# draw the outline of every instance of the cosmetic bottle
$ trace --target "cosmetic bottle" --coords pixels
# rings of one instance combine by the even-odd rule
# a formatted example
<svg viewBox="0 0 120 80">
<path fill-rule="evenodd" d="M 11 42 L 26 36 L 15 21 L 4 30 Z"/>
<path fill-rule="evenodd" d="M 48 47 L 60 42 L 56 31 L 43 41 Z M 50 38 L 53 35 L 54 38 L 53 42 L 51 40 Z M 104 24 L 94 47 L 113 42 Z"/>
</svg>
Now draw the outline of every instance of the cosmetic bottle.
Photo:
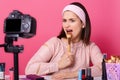
<svg viewBox="0 0 120 80">
<path fill-rule="evenodd" d="M 0 63 L 0 80 L 5 80 L 5 63 Z"/>
<path fill-rule="evenodd" d="M 102 80 L 107 80 L 107 76 L 106 69 L 106 64 L 105 59 L 107 58 L 107 54 L 103 54 L 103 58 L 102 65 Z"/>
<path fill-rule="evenodd" d="M 86 80 L 86 78 L 85 69 L 82 69 L 82 80 Z"/>
<path fill-rule="evenodd" d="M 84 80 L 94 80 L 91 74 L 91 68 L 87 68 L 86 71 L 86 79 Z"/>
<path fill-rule="evenodd" d="M 81 68 L 78 72 L 78 80 L 82 80 L 82 70 Z"/>
<path fill-rule="evenodd" d="M 10 80 L 14 80 L 14 68 L 12 66 L 9 70 Z"/>
</svg>

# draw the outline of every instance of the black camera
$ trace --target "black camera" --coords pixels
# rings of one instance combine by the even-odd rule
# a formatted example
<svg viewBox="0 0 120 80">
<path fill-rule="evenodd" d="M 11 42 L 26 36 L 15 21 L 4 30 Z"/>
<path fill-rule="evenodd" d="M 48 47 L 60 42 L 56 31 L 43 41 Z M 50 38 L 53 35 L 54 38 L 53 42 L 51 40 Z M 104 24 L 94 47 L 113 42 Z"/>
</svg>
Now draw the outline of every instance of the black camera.
<svg viewBox="0 0 120 80">
<path fill-rule="evenodd" d="M 24 50 L 24 46 L 23 45 L 19 46 L 20 45 L 14 45 L 14 41 L 17 41 L 18 39 L 18 37 L 26 38 L 30 38 L 34 36 L 35 34 L 36 36 L 36 19 L 31 16 L 27 14 L 23 14 L 23 13 L 17 10 L 12 10 L 14 11 L 10 13 L 8 17 L 4 20 L 4 33 L 6 34 L 5 38 L 4 42 L 5 40 L 5 44 L 0 44 L 0 47 L 4 47 L 5 52 L 14 53 L 14 80 L 19 80 L 19 67 L 18 69 L 19 64 L 18 66 L 19 61 L 18 61 L 19 59 L 18 54 Z"/>
<path fill-rule="evenodd" d="M 9 16 L 5 19 L 4 24 L 4 33 L 5 33 L 10 36 L 18 35 L 16 36 L 20 37 L 27 38 L 33 37 L 36 33 L 36 22 L 35 18 L 34 18 L 27 14 L 23 14 L 23 13 L 17 10 L 12 10 L 14 11 L 10 13 Z"/>
</svg>

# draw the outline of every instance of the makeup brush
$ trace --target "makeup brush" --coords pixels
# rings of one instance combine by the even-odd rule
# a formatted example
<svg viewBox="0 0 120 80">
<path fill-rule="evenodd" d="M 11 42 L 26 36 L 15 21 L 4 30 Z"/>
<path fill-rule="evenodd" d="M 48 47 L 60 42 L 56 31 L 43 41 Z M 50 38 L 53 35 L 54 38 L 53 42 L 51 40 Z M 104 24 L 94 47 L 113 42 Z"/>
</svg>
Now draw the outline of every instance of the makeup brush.
<svg viewBox="0 0 120 80">
<path fill-rule="evenodd" d="M 68 52 L 71 52 L 71 36 L 72 38 L 71 34 L 67 34 L 68 45 L 67 48 Z"/>
</svg>

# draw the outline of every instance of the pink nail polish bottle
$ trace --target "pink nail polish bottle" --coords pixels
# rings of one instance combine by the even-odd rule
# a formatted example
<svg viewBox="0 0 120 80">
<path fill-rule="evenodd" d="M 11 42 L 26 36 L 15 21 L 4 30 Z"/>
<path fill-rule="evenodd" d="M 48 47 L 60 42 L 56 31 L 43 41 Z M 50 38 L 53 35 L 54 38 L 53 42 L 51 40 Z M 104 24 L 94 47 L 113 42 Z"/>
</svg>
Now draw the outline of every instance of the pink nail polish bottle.
<svg viewBox="0 0 120 80">
<path fill-rule="evenodd" d="M 9 70 L 10 80 L 14 80 L 14 68 L 12 66 Z"/>
</svg>

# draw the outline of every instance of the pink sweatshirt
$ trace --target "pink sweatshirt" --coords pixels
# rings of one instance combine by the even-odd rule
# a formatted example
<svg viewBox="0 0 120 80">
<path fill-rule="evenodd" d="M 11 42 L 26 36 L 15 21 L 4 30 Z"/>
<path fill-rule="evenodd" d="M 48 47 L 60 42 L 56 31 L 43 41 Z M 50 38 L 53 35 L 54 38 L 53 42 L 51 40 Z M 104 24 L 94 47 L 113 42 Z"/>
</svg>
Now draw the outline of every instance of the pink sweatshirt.
<svg viewBox="0 0 120 80">
<path fill-rule="evenodd" d="M 42 75 L 50 73 L 57 72 L 58 70 L 58 62 L 63 54 L 64 54 L 67 48 L 67 43 L 64 42 L 63 39 L 60 39 L 56 37 L 54 37 L 50 39 L 43 45 L 42 45 L 35 55 L 31 58 L 26 67 L 25 73 L 26 75 L 29 74 L 33 74 Z M 75 43 L 70 46 L 72 46 L 71 49 L 72 53 L 74 53 L 75 57 L 75 64 L 73 66 L 66 69 L 60 71 L 74 71 L 84 68 L 90 67 L 90 61 L 92 62 L 93 66 L 91 66 L 92 72 L 92 76 L 100 76 L 102 73 L 101 65 L 102 59 L 103 57 L 101 52 L 99 48 L 95 43 L 91 42 L 90 45 L 86 46 L 81 42 L 77 42 L 79 43 Z"/>
</svg>

